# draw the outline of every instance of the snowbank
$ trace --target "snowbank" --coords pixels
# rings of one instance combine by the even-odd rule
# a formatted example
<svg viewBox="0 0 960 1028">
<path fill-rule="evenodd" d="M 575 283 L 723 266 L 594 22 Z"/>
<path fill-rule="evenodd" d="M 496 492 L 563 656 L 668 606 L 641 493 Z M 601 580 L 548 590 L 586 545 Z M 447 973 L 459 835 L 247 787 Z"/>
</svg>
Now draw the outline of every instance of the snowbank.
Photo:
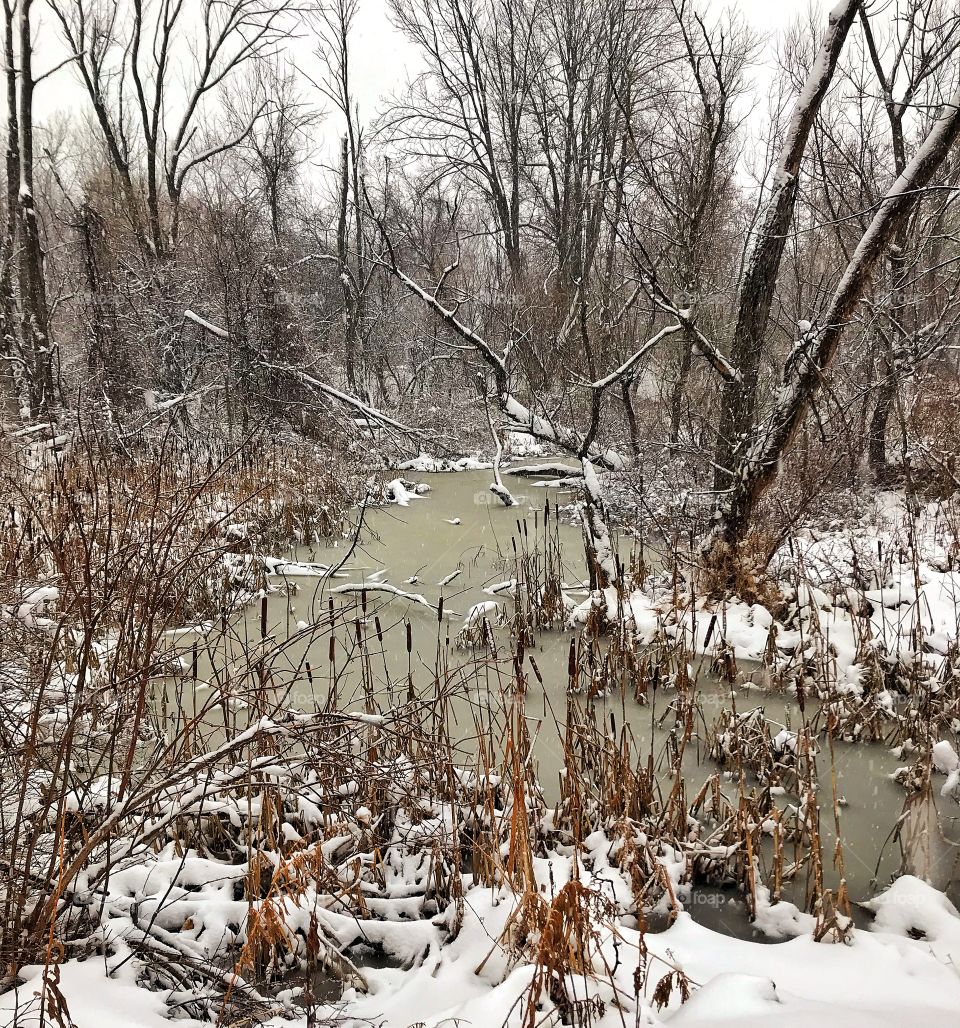
<svg viewBox="0 0 960 1028">
<path fill-rule="evenodd" d="M 916 879 L 904 878 L 870 904 L 878 916 L 872 931 L 855 931 L 851 945 L 816 944 L 809 934 L 775 946 L 725 937 L 699 925 L 684 912 L 667 932 L 642 936 L 636 929 L 612 922 L 597 924 L 591 976 L 568 975 L 568 994 L 593 1002 L 593 1028 L 622 1028 L 623 1023 L 698 1028 L 729 1024 L 788 1027 L 951 1025 L 960 1006 L 960 975 L 955 968 L 960 940 L 960 916 L 943 896 Z M 380 923 L 378 935 L 399 958 L 392 967 L 364 968 L 371 992 L 346 991 L 340 1003 L 317 1010 L 317 1022 L 338 1014 L 345 1024 L 373 1023 L 388 1028 L 407 1028 L 414 1023 L 430 1028 L 453 1024 L 521 1026 L 527 1022 L 526 995 L 536 972 L 536 963 L 511 961 L 499 941 L 518 900 L 510 891 L 476 887 L 466 891 L 462 927 L 456 937 L 445 942 L 449 911 L 428 923 Z M 127 951 L 121 942 L 115 955 L 68 962 L 60 969 L 59 987 L 76 1025 L 161 1027 L 168 1012 L 164 994 L 137 987 L 138 961 L 123 961 Z M 37 995 L 41 988 L 42 968 L 23 968 L 20 986 L 0 997 L 0 1011 L 23 1028 L 40 1024 Z M 570 864 L 557 856 L 537 864 L 548 896 L 569 881 Z M 274 1028 L 307 1024 L 306 1016 L 288 1013 L 262 1022 Z M 545 992 L 537 1023 L 558 1023 L 548 1015 L 553 1003 Z M 664 999 L 663 981 L 669 976 L 674 984 L 662 1010 L 654 998 Z M 691 997 L 681 1004 L 680 975 Z"/>
</svg>

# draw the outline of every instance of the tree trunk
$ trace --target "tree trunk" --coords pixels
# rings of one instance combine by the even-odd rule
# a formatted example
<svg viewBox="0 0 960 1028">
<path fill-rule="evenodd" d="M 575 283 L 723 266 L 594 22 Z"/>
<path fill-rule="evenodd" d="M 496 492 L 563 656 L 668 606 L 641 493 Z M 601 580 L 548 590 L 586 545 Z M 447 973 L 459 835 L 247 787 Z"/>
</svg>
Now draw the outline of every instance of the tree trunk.
<svg viewBox="0 0 960 1028">
<path fill-rule="evenodd" d="M 889 471 L 886 453 L 887 426 L 893 399 L 894 381 L 891 354 L 884 352 L 880 361 L 880 370 L 881 378 L 877 388 L 877 395 L 869 423 L 867 451 L 868 467 L 872 481 L 879 486 L 886 481 Z"/>
<path fill-rule="evenodd" d="M 715 488 L 721 493 L 733 485 L 735 467 L 742 459 L 754 425 L 760 370 L 769 319 L 784 249 L 796 201 L 800 169 L 810 133 L 833 76 L 846 38 L 860 5 L 860 0 L 845 0 L 829 14 L 829 24 L 803 88 L 796 102 L 773 180 L 773 193 L 760 223 L 748 261 L 739 298 L 738 313 L 730 360 L 739 372 L 739 378 L 726 381 L 723 390 L 721 416 L 715 452 Z"/>
<path fill-rule="evenodd" d="M 20 250 L 21 338 L 33 417 L 46 416 L 54 402 L 53 347 L 49 329 L 49 317 L 44 276 L 44 256 L 33 192 L 34 170 L 33 145 L 33 105 L 32 48 L 30 14 L 33 0 L 21 0 L 19 16 L 20 72 L 19 119 L 20 171 L 19 206 L 20 232 Z"/>
<path fill-rule="evenodd" d="M 14 288 L 14 259 L 19 216 L 18 195 L 20 172 L 17 75 L 16 67 L 14 14 L 11 0 L 3 0 L 4 12 L 4 54 L 7 103 L 5 161 L 6 183 L 5 218 L 0 246 L 0 356 L 3 360 L 4 399 L 7 407 L 19 414 L 28 406 L 22 365 L 19 356 L 18 333 L 19 314 Z"/>
<path fill-rule="evenodd" d="M 341 288 L 343 301 L 344 359 L 348 390 L 358 396 L 357 351 L 357 312 L 349 265 L 348 248 L 348 239 L 349 227 L 348 214 L 350 190 L 350 160 L 348 146 L 348 136 L 344 135 L 341 142 L 341 176 L 337 230 L 337 246 Z"/>
<path fill-rule="evenodd" d="M 626 378 L 621 385 L 622 398 L 625 409 L 630 439 L 632 456 L 639 457 L 639 434 L 637 420 L 631 393 L 633 386 L 633 382 Z"/>
<path fill-rule="evenodd" d="M 681 343 L 681 357 L 678 369 L 678 375 L 673 388 L 671 399 L 671 410 L 670 443 L 676 445 L 679 441 L 682 417 L 683 401 L 692 364 L 695 341 L 692 331 L 686 326 Z"/>
<path fill-rule="evenodd" d="M 880 380 L 877 387 L 875 405 L 871 417 L 868 441 L 868 467 L 872 480 L 879 485 L 887 480 L 890 471 L 886 454 L 887 429 L 890 411 L 893 407 L 897 388 L 896 363 L 904 342 L 904 317 L 906 273 L 904 250 L 906 235 L 905 224 L 898 228 L 890 248 L 889 258 L 891 298 L 889 326 L 889 338 L 883 339 L 880 366 Z M 897 175 L 902 174 L 903 170 L 898 159 Z"/>
<path fill-rule="evenodd" d="M 129 410 L 131 397 L 130 356 L 126 349 L 115 300 L 117 285 L 112 271 L 110 255 L 105 241 L 105 229 L 102 217 L 89 203 L 83 203 L 77 228 L 79 233 L 87 287 L 90 324 L 90 341 L 87 356 L 88 367 L 92 375 L 102 383 L 110 402 Z"/>
<path fill-rule="evenodd" d="M 585 456 L 581 461 L 584 479 L 583 529 L 586 562 L 591 590 L 606 589 L 615 582 L 617 577 L 616 562 L 608 529 L 605 507 L 598 477 L 592 464 Z"/>
<path fill-rule="evenodd" d="M 703 546 L 707 560 L 718 564 L 745 535 L 762 496 L 776 478 L 781 459 L 798 430 L 837 351 L 844 327 L 853 317 L 870 278 L 897 232 L 906 224 L 920 195 L 960 137 L 960 89 L 956 90 L 903 174 L 892 184 L 852 256 L 837 287 L 823 321 L 824 328 L 807 334 L 768 416 L 752 434 L 732 475 L 730 489 L 719 509 L 716 527 Z"/>
</svg>

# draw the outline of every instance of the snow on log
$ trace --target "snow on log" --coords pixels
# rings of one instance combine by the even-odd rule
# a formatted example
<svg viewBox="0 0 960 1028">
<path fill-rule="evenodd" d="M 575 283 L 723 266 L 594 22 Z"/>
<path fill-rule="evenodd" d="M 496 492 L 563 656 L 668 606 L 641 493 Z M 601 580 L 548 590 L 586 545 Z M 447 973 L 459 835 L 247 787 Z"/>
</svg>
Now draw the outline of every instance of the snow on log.
<svg viewBox="0 0 960 1028">
<path fill-rule="evenodd" d="M 583 446 L 583 438 L 575 431 L 564 426 L 556 426 L 541 416 L 536 414 L 509 394 L 503 394 L 500 401 L 501 407 L 514 423 L 512 427 L 521 429 L 543 441 L 551 442 L 571 453 L 579 454 Z M 591 460 L 609 470 L 622 470 L 627 462 L 621 455 L 610 449 L 601 452 L 598 448 L 591 446 L 589 456 Z"/>
<path fill-rule="evenodd" d="M 558 463 L 544 463 L 536 465 L 522 465 L 505 470 L 505 474 L 520 477 L 544 477 L 551 478 L 580 477 L 579 471 L 576 467 Z"/>
<path fill-rule="evenodd" d="M 351 583 L 333 588 L 330 593 L 341 595 L 363 593 L 381 593 L 409 601 L 428 608 L 435 613 L 439 612 L 438 606 L 431 603 L 422 595 L 408 592 L 387 583 L 368 582 L 370 583 Z M 450 614 L 456 616 L 456 612 L 449 610 Z"/>
<path fill-rule="evenodd" d="M 601 486 L 595 469 L 590 461 L 584 457 L 582 463 L 584 482 L 584 510 L 583 529 L 592 587 L 602 589 L 611 585 L 617 579 L 617 569 L 605 516 Z"/>
<path fill-rule="evenodd" d="M 365 403 L 356 397 L 341 391 L 299 370 L 270 364 L 264 364 L 270 369 L 291 374 L 306 384 L 345 405 L 352 407 L 357 410 L 364 416 L 365 420 L 378 422 L 383 425 L 390 427 L 406 435 L 417 435 L 421 434 L 419 430 L 413 429 L 397 421 L 376 408 Z"/>
<path fill-rule="evenodd" d="M 223 339 L 230 339 L 229 334 L 226 330 L 215 325 L 209 321 L 203 318 L 191 310 L 188 309 L 184 311 L 184 319 L 191 321 L 215 337 Z"/>
<path fill-rule="evenodd" d="M 491 600 L 480 602 L 471 607 L 464 618 L 464 628 L 471 627 L 485 618 L 498 624 L 502 623 L 504 616 L 503 605 Z"/>
<path fill-rule="evenodd" d="M 389 482 L 385 485 L 383 490 L 385 499 L 389 502 L 394 503 L 400 506 L 409 506 L 410 499 L 416 499 L 420 498 L 415 489 L 408 488 L 409 484 L 402 479 L 398 478 Z"/>
<path fill-rule="evenodd" d="M 500 469 L 503 452 L 502 444 L 499 433 L 495 427 L 485 396 L 484 399 L 484 407 L 489 427 L 495 446 L 495 453 L 493 463 L 494 482 L 489 486 L 490 491 L 500 499 L 504 506 L 509 507 L 516 505 L 516 501 L 503 482 Z M 481 387 L 486 386 L 481 375 Z"/>
<path fill-rule="evenodd" d="M 509 507 L 516 505 L 516 500 L 505 486 L 501 483 L 494 482 L 489 485 L 489 490 L 500 499 L 504 506 Z"/>
</svg>

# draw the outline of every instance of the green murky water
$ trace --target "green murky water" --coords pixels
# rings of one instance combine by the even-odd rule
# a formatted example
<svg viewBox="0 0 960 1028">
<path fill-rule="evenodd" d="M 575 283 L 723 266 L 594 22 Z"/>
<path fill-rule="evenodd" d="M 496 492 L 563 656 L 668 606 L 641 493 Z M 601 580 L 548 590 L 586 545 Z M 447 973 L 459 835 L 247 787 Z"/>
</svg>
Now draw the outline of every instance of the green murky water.
<svg viewBox="0 0 960 1028">
<path fill-rule="evenodd" d="M 489 660 L 489 650 L 456 645 L 464 614 L 478 603 L 510 604 L 509 597 L 488 590 L 512 577 L 516 554 L 543 546 L 547 502 L 551 510 L 548 535 L 562 550 L 562 579 L 577 600 L 586 596 L 580 527 L 556 520 L 551 511 L 576 499 L 573 491 L 534 485 L 531 480 L 506 477 L 519 505 L 506 509 L 489 493 L 490 471 L 435 474 L 404 474 L 430 490 L 402 505 L 366 508 L 358 538 L 324 546 L 302 547 L 286 556 L 301 562 L 343 565 L 336 578 L 310 576 L 293 569 L 271 581 L 282 587 L 229 625 L 230 642 L 179 637 L 178 644 L 195 664 L 199 697 L 233 689 L 228 670 L 262 653 L 261 677 L 268 689 L 303 710 L 337 706 L 356 709 L 372 691 L 381 705 L 406 696 L 411 683 L 417 696 L 434 686 L 437 668 L 454 697 L 450 703 L 451 731 L 464 763 L 472 763 L 480 732 L 495 751 L 505 730 L 494 715 L 498 697 L 514 688 L 507 632 L 497 632 L 498 660 Z M 903 805 L 904 790 L 889 777 L 900 762 L 882 745 L 835 744 L 836 789 L 842 798 L 841 835 L 846 878 L 852 899 L 864 899 L 883 887 L 900 866 L 899 847 L 888 839 Z M 563 761 L 561 741 L 565 715 L 571 630 L 542 631 L 526 656 L 526 713 L 542 786 L 548 802 L 556 798 Z M 773 722 L 796 729 L 801 719 L 795 703 L 785 695 L 765 693 L 751 682 L 748 667 L 733 689 L 710 674 L 708 661 L 696 659 L 692 668 L 707 724 L 734 700 L 740 713 L 759 705 Z M 662 716 L 673 695 L 663 689 L 645 706 L 620 693 L 597 700 L 606 724 L 612 712 L 617 724 L 628 723 L 642 753 L 651 749 L 659 762 L 674 719 Z M 732 934 L 749 934 L 741 905 L 727 892 L 692 905 L 696 918 Z M 705 755 L 706 724 L 700 724 L 683 762 L 689 799 L 718 766 Z M 823 841 L 828 869 L 835 845 L 829 755 L 825 746 L 818 760 Z M 210 707 L 209 731 L 222 730 L 223 716 L 241 725 L 250 713 L 241 702 Z M 376 590 L 385 585 L 421 596 L 426 604 Z M 193 705 L 195 698 L 167 696 L 168 708 Z M 724 792 L 735 801 L 738 784 L 727 779 Z M 946 822 L 947 834 L 960 837 L 955 822 Z M 367 593 L 341 591 L 344 586 L 368 587 Z M 828 884 L 836 884 L 837 874 L 829 869 Z M 360 636 L 366 656 L 358 660 Z"/>
</svg>

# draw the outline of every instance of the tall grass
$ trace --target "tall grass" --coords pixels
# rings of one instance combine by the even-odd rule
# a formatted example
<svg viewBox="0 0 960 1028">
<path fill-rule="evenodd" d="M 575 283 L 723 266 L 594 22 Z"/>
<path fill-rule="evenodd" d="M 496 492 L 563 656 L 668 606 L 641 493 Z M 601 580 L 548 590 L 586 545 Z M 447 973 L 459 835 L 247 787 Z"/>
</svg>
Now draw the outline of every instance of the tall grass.
<svg viewBox="0 0 960 1028">
<path fill-rule="evenodd" d="M 115 965 L 135 957 L 145 984 L 167 990 L 172 1006 L 198 1017 L 234 1020 L 280 1008 L 295 993 L 308 1005 L 320 979 L 365 989 L 364 959 L 396 959 L 385 924 L 435 917 L 449 940 L 461 929 L 466 892 L 475 885 L 507 890 L 516 902 L 495 945 L 509 967 L 528 962 L 535 970 L 523 1001 L 524 1023 L 534 1025 L 547 1002 L 571 1023 L 588 1024 L 597 1010 L 582 982 L 609 975 L 598 942 L 600 927 L 674 920 L 693 888 L 727 885 L 740 891 L 752 916 L 799 881 L 819 938 L 844 938 L 850 923 L 841 852 L 824 856 L 818 803 L 829 758 L 835 836 L 841 837 L 833 739 L 877 737 L 876 715 L 843 703 L 827 638 L 807 618 L 801 645 L 789 660 L 770 643 L 768 680 L 797 693 L 800 719 L 785 745 L 761 709 L 739 712 L 735 700 L 708 716 L 701 677 L 731 685 L 740 672 L 728 646 L 699 664 L 684 633 L 674 630 L 694 598 L 676 564 L 663 572 L 676 598 L 652 644 L 640 649 L 631 633 L 596 618 L 571 636 L 562 710 L 550 708 L 536 651 L 537 636 L 565 625 L 564 574 L 555 509 L 519 526 L 502 571 L 516 582 L 506 626 L 481 619 L 469 653 L 456 648 L 441 608 L 434 623 L 408 622 L 373 591 L 334 595 L 321 580 L 306 626 L 271 624 L 263 553 L 286 541 L 309 542 L 339 529 L 349 493 L 343 476 L 256 444 L 218 454 L 180 449 L 162 437 L 138 455 L 112 452 L 81 428 L 70 451 L 40 465 L 6 453 L 0 564 L 6 571 L 0 656 L 3 696 L 0 712 L 0 949 L 5 987 L 15 982 L 21 966 L 100 948 Z M 909 730 L 932 737 L 944 710 L 917 670 L 907 685 L 920 700 Z M 640 967 L 636 981 L 659 1003 L 694 987 L 678 967 L 654 981 Z M 537 860 L 551 853 L 571 854 L 581 873 L 554 889 L 537 876 Z M 615 867 L 629 884 L 629 897 L 613 900 L 588 883 L 591 870 Z M 537 763 L 546 733 L 558 741 L 560 779 L 548 782 Z M 650 573 L 639 557 L 614 588 L 620 601 Z M 637 738 L 638 703 L 651 721 L 646 743 Z M 405 673 L 385 657 L 388 651 L 408 655 Z M 235 607 L 240 600 L 254 605 L 244 620 Z M 776 802 L 783 789 L 797 799 L 786 807 Z"/>
</svg>

